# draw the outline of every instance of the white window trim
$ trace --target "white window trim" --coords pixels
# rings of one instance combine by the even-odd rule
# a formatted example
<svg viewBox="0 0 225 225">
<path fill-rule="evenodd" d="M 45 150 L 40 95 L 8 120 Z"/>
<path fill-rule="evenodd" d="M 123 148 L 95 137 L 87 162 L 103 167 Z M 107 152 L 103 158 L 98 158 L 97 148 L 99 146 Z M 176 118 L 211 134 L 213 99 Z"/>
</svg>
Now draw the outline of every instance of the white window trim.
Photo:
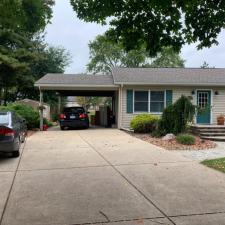
<svg viewBox="0 0 225 225">
<path fill-rule="evenodd" d="M 151 101 L 151 91 L 160 91 L 164 92 L 164 109 L 166 106 L 166 90 L 164 89 L 154 90 L 156 89 L 148 89 L 146 90 L 142 89 L 133 89 L 133 114 L 145 114 L 143 113 L 147 114 L 158 115 L 162 115 L 163 112 L 151 112 L 150 106 L 151 102 L 150 99 Z M 137 91 L 144 91 L 148 92 L 148 111 L 135 111 L 135 92 Z"/>
</svg>

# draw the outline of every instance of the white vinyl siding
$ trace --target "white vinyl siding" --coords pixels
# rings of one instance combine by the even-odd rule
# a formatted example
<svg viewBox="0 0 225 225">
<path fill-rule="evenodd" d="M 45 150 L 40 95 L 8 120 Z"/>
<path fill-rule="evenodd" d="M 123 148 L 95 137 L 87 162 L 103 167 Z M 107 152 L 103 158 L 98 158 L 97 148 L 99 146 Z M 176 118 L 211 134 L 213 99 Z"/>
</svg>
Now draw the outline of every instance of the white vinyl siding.
<svg viewBox="0 0 225 225">
<path fill-rule="evenodd" d="M 211 92 L 212 98 L 212 109 L 211 107 L 212 113 L 212 123 L 216 124 L 217 122 L 217 116 L 221 114 L 225 114 L 225 88 L 209 87 L 163 87 L 141 86 L 125 86 L 123 89 L 122 100 L 123 98 L 122 107 L 122 127 L 125 128 L 129 128 L 130 126 L 130 120 L 138 114 L 132 113 L 134 114 L 130 113 L 131 114 L 126 113 L 126 91 L 127 89 L 132 90 L 130 89 L 137 90 L 146 90 L 144 91 L 153 90 L 160 90 L 158 91 L 167 90 L 172 90 L 173 92 L 173 103 L 178 99 L 182 96 L 180 95 L 190 96 L 191 99 L 192 97 L 192 102 L 195 106 L 196 104 L 196 95 L 191 93 L 194 91 L 194 92 L 198 89 L 212 90 L 212 94 Z M 218 91 L 218 95 L 215 95 L 215 91 Z"/>
</svg>

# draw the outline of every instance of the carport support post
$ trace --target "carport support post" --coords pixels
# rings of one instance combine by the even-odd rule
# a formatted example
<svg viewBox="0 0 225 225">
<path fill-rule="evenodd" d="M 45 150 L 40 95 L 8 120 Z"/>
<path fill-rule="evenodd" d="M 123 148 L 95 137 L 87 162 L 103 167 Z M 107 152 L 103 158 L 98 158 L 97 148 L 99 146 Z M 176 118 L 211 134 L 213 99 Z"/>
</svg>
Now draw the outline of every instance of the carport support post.
<svg viewBox="0 0 225 225">
<path fill-rule="evenodd" d="M 40 97 L 39 108 L 40 122 L 40 130 L 43 131 L 43 93 L 40 88 Z"/>
<path fill-rule="evenodd" d="M 61 112 L 61 95 L 59 93 L 58 98 L 58 114 L 62 113 Z"/>
</svg>

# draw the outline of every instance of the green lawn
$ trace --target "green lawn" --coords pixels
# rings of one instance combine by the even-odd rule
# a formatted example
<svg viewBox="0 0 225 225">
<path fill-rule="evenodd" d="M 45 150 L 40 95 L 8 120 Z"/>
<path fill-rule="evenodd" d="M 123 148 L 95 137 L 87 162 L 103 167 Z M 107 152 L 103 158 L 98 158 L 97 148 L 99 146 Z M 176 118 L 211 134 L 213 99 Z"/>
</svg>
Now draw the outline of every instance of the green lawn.
<svg viewBox="0 0 225 225">
<path fill-rule="evenodd" d="M 213 168 L 222 172 L 225 173 L 225 158 L 218 158 L 220 159 L 206 160 L 200 163 L 202 163 L 202 164 L 207 166 L 211 168 Z"/>
</svg>

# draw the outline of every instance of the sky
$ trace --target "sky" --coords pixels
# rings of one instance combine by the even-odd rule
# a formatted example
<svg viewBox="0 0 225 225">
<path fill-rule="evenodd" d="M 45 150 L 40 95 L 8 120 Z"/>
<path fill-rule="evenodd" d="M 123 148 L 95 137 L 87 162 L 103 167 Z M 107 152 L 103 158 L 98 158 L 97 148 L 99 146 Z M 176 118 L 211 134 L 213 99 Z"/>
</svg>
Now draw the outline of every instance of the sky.
<svg viewBox="0 0 225 225">
<path fill-rule="evenodd" d="M 53 17 L 50 24 L 46 27 L 46 40 L 50 45 L 57 46 L 61 46 L 68 50 L 72 57 L 72 62 L 66 69 L 65 73 L 86 73 L 86 66 L 89 60 L 89 52 L 88 43 L 94 40 L 97 35 L 102 34 L 107 30 L 108 26 L 103 26 L 93 23 L 87 23 L 80 20 L 76 17 L 76 14 L 73 10 L 69 0 L 56 0 L 56 3 L 53 9 Z M 200 67 L 203 63 L 205 61 L 211 66 L 218 68 L 225 67 L 225 31 L 223 30 L 218 38 L 219 44 L 218 46 L 214 46 L 209 49 L 208 48 L 203 50 L 198 51 L 195 44 L 189 45 L 185 45 L 182 49 L 181 54 L 182 58 L 186 60 L 185 67 Z"/>
</svg>

